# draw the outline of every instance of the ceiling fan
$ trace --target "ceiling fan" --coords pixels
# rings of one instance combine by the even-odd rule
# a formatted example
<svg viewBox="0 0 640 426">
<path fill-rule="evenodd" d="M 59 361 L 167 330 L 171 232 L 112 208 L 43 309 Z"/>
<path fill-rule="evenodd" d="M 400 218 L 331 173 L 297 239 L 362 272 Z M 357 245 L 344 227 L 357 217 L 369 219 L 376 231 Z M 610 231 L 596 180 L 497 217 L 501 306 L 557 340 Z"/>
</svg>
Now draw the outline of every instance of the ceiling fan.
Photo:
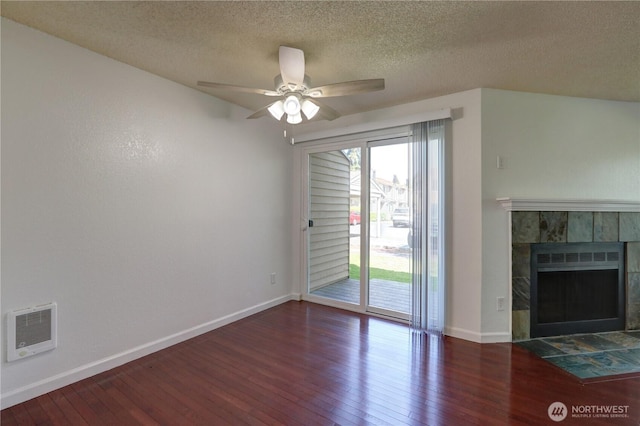
<svg viewBox="0 0 640 426">
<path fill-rule="evenodd" d="M 315 117 L 330 120 L 337 119 L 341 115 L 332 108 L 320 102 L 317 98 L 333 97 L 360 94 L 384 89 L 384 79 L 375 79 L 359 80 L 332 84 L 316 87 L 311 87 L 310 79 L 305 73 L 305 65 L 304 52 L 299 49 L 280 45 L 279 55 L 280 74 L 275 77 L 275 90 L 269 90 L 202 81 L 197 82 L 198 86 L 244 93 L 257 94 L 278 98 L 277 100 L 260 109 L 247 118 L 252 119 L 261 117 L 270 113 L 275 119 L 280 121 L 285 117 L 287 123 L 292 124 L 302 123 L 303 119 L 310 120 Z"/>
</svg>

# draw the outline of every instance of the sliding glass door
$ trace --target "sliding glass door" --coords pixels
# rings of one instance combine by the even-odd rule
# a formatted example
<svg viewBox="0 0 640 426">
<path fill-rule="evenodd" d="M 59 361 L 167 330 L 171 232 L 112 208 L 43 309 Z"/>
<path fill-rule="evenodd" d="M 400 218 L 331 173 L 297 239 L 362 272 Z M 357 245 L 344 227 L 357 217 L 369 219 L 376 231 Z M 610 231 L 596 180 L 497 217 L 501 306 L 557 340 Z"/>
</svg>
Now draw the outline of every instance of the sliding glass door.
<svg viewBox="0 0 640 426">
<path fill-rule="evenodd" d="M 336 149 L 315 151 L 308 154 L 308 203 L 307 254 L 308 278 L 307 295 L 316 300 L 321 299 L 339 306 L 350 305 L 354 308 L 408 320 L 410 312 L 411 249 L 409 245 L 411 229 L 408 183 L 408 146 L 407 137 L 373 142 L 365 141 Z"/>
<path fill-rule="evenodd" d="M 361 193 L 360 168 L 361 148 L 353 147 L 327 151 L 313 152 L 308 155 L 308 215 L 307 242 L 308 294 L 318 297 L 359 306 L 361 302 L 360 263 Z"/>
<path fill-rule="evenodd" d="M 412 224 L 411 213 L 412 207 L 409 186 L 409 144 L 406 138 L 397 138 L 392 140 L 387 140 L 368 143 L 369 174 L 369 232 L 367 236 L 368 279 L 367 286 L 368 302 L 366 310 L 403 319 L 409 319 L 411 303 L 411 259 L 412 249 L 410 245 Z"/>
<path fill-rule="evenodd" d="M 305 149 L 305 210 L 306 286 L 302 296 L 308 300 L 354 310 L 388 316 L 412 322 L 417 311 L 420 323 L 428 310 L 441 318 L 444 301 L 444 222 L 443 137 L 429 137 L 427 128 L 413 127 L 401 135 L 373 140 L 365 138 L 327 145 L 318 145 Z"/>
</svg>

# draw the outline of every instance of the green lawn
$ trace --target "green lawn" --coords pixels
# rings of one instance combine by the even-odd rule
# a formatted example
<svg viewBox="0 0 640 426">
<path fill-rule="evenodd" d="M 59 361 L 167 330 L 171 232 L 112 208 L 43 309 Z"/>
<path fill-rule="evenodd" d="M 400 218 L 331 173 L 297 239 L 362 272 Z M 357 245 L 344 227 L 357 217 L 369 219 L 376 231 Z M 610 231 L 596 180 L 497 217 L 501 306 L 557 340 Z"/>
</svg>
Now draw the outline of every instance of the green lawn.
<svg viewBox="0 0 640 426">
<path fill-rule="evenodd" d="M 380 279 L 399 282 L 407 283 L 411 283 L 411 274 L 406 272 L 397 271 L 375 268 L 370 268 L 370 279 Z M 360 279 L 360 265 L 350 264 L 349 267 L 349 274 L 350 278 L 355 279 Z"/>
</svg>

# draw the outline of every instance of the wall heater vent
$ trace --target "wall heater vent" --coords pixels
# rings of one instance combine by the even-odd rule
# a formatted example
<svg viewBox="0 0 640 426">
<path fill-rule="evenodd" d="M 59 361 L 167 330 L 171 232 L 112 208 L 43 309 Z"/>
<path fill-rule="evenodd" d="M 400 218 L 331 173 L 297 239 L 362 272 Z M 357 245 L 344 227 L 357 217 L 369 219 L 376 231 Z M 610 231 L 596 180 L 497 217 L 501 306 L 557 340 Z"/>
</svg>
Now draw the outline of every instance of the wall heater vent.
<svg viewBox="0 0 640 426">
<path fill-rule="evenodd" d="M 48 304 L 39 305 L 10 312 L 7 315 L 7 360 L 9 362 L 24 358 L 49 350 L 54 349 L 57 345 L 57 305 L 54 303 L 46 303 Z"/>
</svg>

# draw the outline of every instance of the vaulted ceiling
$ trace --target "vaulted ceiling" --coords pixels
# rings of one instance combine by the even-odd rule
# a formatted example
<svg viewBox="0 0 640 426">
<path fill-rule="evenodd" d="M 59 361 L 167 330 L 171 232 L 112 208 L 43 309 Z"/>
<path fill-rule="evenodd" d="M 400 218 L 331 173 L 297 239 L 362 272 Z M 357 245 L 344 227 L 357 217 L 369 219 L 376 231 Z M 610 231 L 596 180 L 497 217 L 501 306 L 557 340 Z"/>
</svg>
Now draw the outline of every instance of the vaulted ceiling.
<svg viewBox="0 0 640 426">
<path fill-rule="evenodd" d="M 353 2 L 297 1 L 290 2 L 146 1 L 57 2 L 1 1 L 1 15 L 117 60 L 253 110 L 268 104 L 271 99 L 255 94 L 235 94 L 196 86 L 196 81 L 204 80 L 273 90 L 273 79 L 278 73 L 278 46 L 285 45 L 305 50 L 307 72 L 314 86 L 359 79 L 384 78 L 387 86 L 383 91 L 340 98 L 329 98 L 324 102 L 345 115 L 481 87 L 623 101 L 640 101 L 640 2 L 556 2 L 494 1 Z"/>
</svg>

